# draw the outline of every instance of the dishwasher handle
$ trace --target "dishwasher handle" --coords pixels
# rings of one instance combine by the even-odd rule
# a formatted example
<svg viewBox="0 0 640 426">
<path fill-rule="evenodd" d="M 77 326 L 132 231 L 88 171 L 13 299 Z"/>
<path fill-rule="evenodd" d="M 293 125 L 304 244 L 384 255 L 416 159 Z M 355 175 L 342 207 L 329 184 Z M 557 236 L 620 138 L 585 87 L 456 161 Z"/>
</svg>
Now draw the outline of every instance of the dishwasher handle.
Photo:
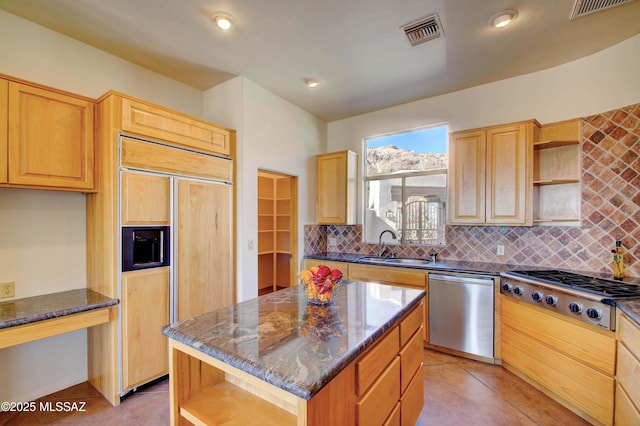
<svg viewBox="0 0 640 426">
<path fill-rule="evenodd" d="M 464 276 L 460 276 L 440 274 L 433 274 L 429 273 L 429 280 L 433 279 L 446 282 L 459 283 L 478 285 L 493 286 L 493 279 L 489 278 L 479 278 Z"/>
</svg>

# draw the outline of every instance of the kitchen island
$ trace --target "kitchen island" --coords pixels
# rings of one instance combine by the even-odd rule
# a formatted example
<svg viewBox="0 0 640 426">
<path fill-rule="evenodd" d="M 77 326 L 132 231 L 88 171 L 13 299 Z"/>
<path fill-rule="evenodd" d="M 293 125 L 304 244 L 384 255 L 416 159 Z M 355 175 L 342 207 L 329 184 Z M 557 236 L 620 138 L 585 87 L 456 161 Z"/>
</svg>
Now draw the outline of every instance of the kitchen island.
<svg viewBox="0 0 640 426">
<path fill-rule="evenodd" d="M 166 326 L 161 332 L 169 338 L 170 368 L 171 423 L 180 424 L 186 420 L 195 424 L 254 424 L 327 425 L 414 424 L 423 406 L 422 341 L 422 319 L 424 291 L 372 283 L 344 281 L 331 306 L 315 306 L 307 303 L 304 288 L 296 286 Z"/>
</svg>

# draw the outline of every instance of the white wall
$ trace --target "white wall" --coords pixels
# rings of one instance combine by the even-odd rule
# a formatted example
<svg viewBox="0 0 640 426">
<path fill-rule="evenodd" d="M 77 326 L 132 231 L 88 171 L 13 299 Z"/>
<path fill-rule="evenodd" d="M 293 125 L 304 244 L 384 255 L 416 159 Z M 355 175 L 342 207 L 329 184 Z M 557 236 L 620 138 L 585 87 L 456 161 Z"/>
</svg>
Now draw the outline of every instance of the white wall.
<svg viewBox="0 0 640 426">
<path fill-rule="evenodd" d="M 32 81 L 95 98 L 112 89 L 153 101 L 180 111 L 198 116 L 202 115 L 202 92 L 152 72 L 0 10 L 0 73 Z M 0 187 L 0 282 L 16 281 L 16 298 L 86 287 L 86 263 L 85 198 L 83 194 L 53 191 L 8 189 Z M 86 331 L 83 330 L 0 350 L 0 401 L 27 401 L 87 380 L 87 354 Z"/>
<path fill-rule="evenodd" d="M 245 78 L 239 77 L 205 92 L 205 119 L 230 127 L 238 129 L 238 171 L 237 182 L 238 206 L 236 215 L 238 229 L 237 266 L 238 301 L 246 300 L 257 296 L 257 170 L 262 169 L 298 176 L 298 230 L 299 262 L 302 256 L 304 239 L 303 224 L 315 223 L 315 172 L 315 155 L 326 151 L 326 123 Z M 253 241 L 253 249 L 249 249 L 249 240 Z M 236 104 L 240 98 L 240 109 Z M 230 102 L 228 109 L 225 102 Z"/>
<path fill-rule="evenodd" d="M 376 135 L 448 122 L 450 132 L 535 118 L 542 124 L 591 115 L 640 102 L 640 34 L 612 47 L 581 59 L 557 67 L 440 96 L 429 98 L 334 122 L 328 123 L 328 152 L 349 149 L 361 153 L 363 138 Z"/>
</svg>

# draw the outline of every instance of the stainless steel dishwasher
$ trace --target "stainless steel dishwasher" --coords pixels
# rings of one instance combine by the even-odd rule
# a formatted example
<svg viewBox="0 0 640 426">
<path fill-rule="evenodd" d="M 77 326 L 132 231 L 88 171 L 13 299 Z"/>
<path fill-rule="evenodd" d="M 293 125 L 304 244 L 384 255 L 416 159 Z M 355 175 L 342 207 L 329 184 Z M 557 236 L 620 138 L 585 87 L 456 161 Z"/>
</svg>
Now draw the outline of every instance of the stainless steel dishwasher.
<svg viewBox="0 0 640 426">
<path fill-rule="evenodd" d="M 428 314 L 429 344 L 485 358 L 490 362 L 494 362 L 494 280 L 489 277 L 476 277 L 461 275 L 430 273 L 428 285 L 428 299 L 429 309 Z"/>
</svg>

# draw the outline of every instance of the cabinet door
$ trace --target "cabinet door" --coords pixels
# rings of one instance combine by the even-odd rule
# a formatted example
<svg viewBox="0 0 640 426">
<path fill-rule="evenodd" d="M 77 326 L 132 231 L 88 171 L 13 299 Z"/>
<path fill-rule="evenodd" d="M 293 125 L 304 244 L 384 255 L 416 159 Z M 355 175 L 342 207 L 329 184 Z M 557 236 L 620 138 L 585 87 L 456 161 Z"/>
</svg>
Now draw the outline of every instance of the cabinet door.
<svg viewBox="0 0 640 426">
<path fill-rule="evenodd" d="M 196 119 L 159 107 L 128 99 L 122 99 L 122 130 L 165 141 L 177 145 L 195 149 L 201 151 L 230 156 L 230 144 L 231 136 L 230 131 Z"/>
<path fill-rule="evenodd" d="M 179 179 L 177 190 L 178 194 L 177 215 L 178 220 L 177 241 L 177 298 L 178 320 L 192 317 L 232 304 L 232 260 L 231 256 L 232 244 L 232 187 L 228 185 Z"/>
<path fill-rule="evenodd" d="M 169 323 L 169 286 L 170 268 L 165 267 L 122 273 L 122 300 L 121 304 L 122 316 L 122 380 L 123 392 L 168 372 L 168 349 L 166 337 L 161 334 L 160 329 Z"/>
<path fill-rule="evenodd" d="M 532 141 L 527 138 L 526 124 L 520 124 L 488 129 L 487 134 L 486 202 L 486 223 L 493 224 L 532 225 L 532 215 L 530 211 L 532 191 L 532 180 L 529 176 L 532 172 L 532 164 L 533 152 Z"/>
<path fill-rule="evenodd" d="M 14 82 L 9 82 L 9 150 L 9 183 L 24 185 L 52 187 L 74 190 L 92 190 L 94 186 L 94 104 L 87 100 Z"/>
<path fill-rule="evenodd" d="M 349 150 L 340 152 L 320 155 L 317 158 L 317 218 L 319 224 L 339 224 L 343 225 L 355 223 L 357 164 L 357 155 Z"/>
<path fill-rule="evenodd" d="M 448 190 L 449 208 L 449 224 L 483 224 L 485 220 L 485 167 L 486 145 L 486 133 L 483 129 L 473 131 L 454 133 L 450 135 L 449 144 L 449 186 Z"/>
<path fill-rule="evenodd" d="M 157 225 L 169 225 L 170 219 L 170 177 L 145 174 L 124 172 L 122 175 L 122 225 L 148 225 L 152 224 Z"/>
</svg>

